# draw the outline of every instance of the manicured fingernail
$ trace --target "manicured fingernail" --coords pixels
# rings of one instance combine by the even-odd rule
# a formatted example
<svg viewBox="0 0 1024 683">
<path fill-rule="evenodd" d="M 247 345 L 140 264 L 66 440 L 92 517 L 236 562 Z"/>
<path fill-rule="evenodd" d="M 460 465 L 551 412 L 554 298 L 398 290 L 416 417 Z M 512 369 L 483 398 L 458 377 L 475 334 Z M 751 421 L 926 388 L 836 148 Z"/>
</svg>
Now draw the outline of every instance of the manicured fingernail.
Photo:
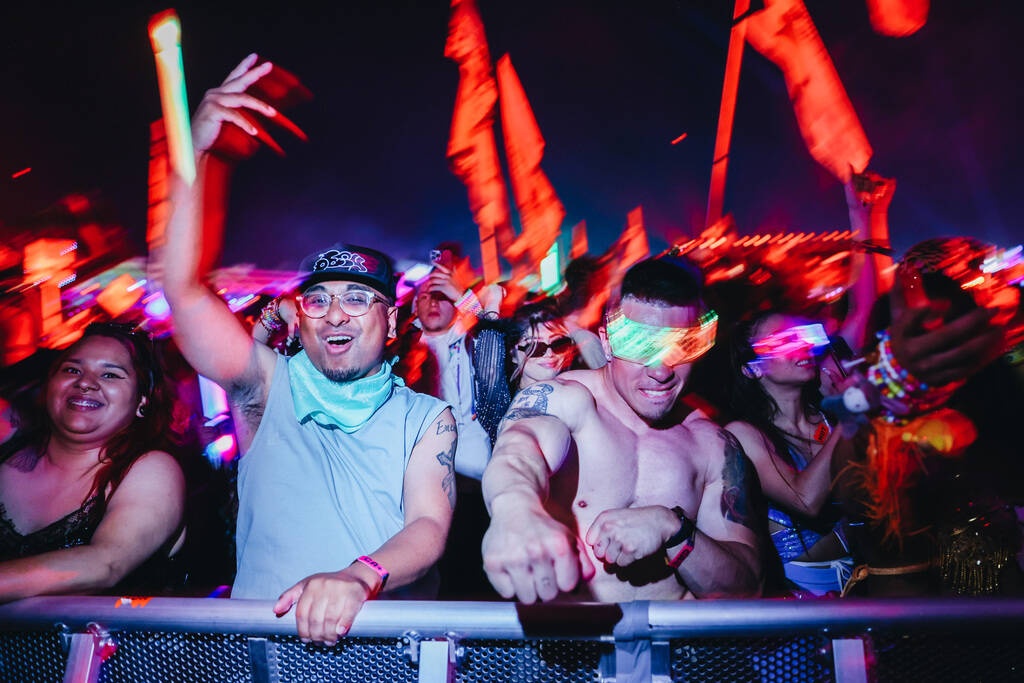
<svg viewBox="0 0 1024 683">
<path fill-rule="evenodd" d="M 301 638 L 300 641 L 307 644 L 311 642 L 312 641 L 308 638 Z"/>
</svg>

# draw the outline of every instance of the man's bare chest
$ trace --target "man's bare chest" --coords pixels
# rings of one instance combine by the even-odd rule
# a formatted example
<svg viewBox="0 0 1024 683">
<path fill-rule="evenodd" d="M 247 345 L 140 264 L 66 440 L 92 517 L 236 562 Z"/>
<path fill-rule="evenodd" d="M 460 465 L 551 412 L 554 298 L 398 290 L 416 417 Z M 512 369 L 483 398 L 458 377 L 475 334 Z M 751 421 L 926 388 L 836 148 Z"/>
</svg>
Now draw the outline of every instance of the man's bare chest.
<svg viewBox="0 0 1024 683">
<path fill-rule="evenodd" d="M 579 472 L 576 502 L 583 501 L 593 510 L 611 509 L 652 505 L 681 505 L 687 510 L 699 504 L 702 474 L 688 430 L 681 426 L 666 430 L 632 429 L 606 415 L 574 436 L 579 454 Z"/>
</svg>

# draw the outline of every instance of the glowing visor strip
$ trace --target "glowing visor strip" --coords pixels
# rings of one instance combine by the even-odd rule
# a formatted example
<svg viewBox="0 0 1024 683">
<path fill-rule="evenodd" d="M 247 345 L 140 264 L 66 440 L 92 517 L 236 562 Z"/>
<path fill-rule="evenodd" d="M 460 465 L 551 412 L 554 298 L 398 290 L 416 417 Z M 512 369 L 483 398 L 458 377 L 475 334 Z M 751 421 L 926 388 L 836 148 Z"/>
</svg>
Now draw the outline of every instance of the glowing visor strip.
<svg viewBox="0 0 1024 683">
<path fill-rule="evenodd" d="M 780 357 L 803 352 L 809 349 L 813 351 L 822 351 L 830 342 L 822 324 L 818 323 L 786 328 L 754 342 L 752 346 L 754 351 L 759 357 L 766 356 Z"/>
<path fill-rule="evenodd" d="M 695 361 L 714 346 L 717 328 L 718 317 L 715 312 L 710 311 L 702 315 L 696 327 L 659 327 L 637 322 L 626 317 L 619 309 L 607 316 L 606 331 L 613 355 L 623 360 L 650 365 L 661 363 L 672 366 Z"/>
</svg>

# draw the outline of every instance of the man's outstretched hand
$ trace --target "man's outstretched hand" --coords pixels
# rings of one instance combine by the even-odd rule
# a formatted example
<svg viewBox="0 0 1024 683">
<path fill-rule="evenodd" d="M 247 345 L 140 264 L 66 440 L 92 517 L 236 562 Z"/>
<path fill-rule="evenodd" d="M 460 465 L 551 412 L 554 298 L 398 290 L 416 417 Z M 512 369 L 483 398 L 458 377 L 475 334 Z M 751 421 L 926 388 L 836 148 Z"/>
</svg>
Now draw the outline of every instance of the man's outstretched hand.
<svg viewBox="0 0 1024 683">
<path fill-rule="evenodd" d="M 582 547 L 582 543 L 571 530 L 542 511 L 523 508 L 498 512 L 493 507 L 491 523 L 483 539 L 482 550 L 485 572 L 497 592 L 504 598 L 516 597 L 520 602 L 530 604 L 539 599 L 545 601 L 554 599 L 560 592 L 573 590 L 580 580 L 589 581 L 595 575 L 595 569 Z"/>
</svg>

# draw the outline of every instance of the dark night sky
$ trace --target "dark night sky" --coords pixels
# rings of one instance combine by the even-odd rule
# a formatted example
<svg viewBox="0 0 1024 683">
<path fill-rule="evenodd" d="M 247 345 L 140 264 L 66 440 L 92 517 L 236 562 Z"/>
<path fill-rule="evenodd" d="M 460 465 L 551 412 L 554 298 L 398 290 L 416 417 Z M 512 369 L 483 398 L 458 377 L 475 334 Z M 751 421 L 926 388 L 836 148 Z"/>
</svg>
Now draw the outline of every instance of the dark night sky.
<svg viewBox="0 0 1024 683">
<path fill-rule="evenodd" d="M 288 113 L 312 138 L 308 146 L 283 138 L 287 159 L 264 150 L 236 173 L 227 238 L 227 262 L 254 262 L 264 267 L 293 267 L 306 252 L 339 239 L 382 248 L 399 257 L 421 256 L 437 240 L 456 239 L 475 248 L 476 236 L 463 186 L 447 169 L 444 153 L 457 80 L 457 66 L 443 57 L 448 10 L 444 0 L 303 5 L 178 2 L 191 107 L 247 53 L 254 51 L 296 73 L 315 94 L 314 101 Z M 593 250 L 602 250 L 619 234 L 629 210 L 641 203 L 655 244 L 698 230 L 703 219 L 732 2 L 687 0 L 625 3 L 479 0 L 494 59 L 509 52 L 548 143 L 544 168 L 567 209 L 565 228 L 586 218 Z M 920 238 L 941 234 L 969 234 L 1006 245 L 1024 240 L 1024 199 L 1020 187 L 1020 47 L 1010 2 L 967 3 L 933 0 L 929 24 L 915 36 L 895 41 L 872 33 L 863 0 L 808 0 L 809 7 L 876 152 L 871 168 L 900 180 L 891 213 L 894 241 L 901 250 Z M 67 192 L 100 190 L 140 244 L 144 236 L 148 123 L 159 116 L 159 101 L 145 21 L 165 4 L 34 3 L 0 9 L 0 72 L 5 89 L 0 108 L 0 221 L 10 223 L 51 203 Z M 776 67 L 749 48 L 745 53 L 726 202 L 743 234 L 765 229 L 825 230 L 846 225 L 842 188 L 806 153 Z M 13 181 L 10 175 L 28 165 L 34 172 Z M 685 131 L 688 139 L 673 147 L 669 142 Z"/>
</svg>

